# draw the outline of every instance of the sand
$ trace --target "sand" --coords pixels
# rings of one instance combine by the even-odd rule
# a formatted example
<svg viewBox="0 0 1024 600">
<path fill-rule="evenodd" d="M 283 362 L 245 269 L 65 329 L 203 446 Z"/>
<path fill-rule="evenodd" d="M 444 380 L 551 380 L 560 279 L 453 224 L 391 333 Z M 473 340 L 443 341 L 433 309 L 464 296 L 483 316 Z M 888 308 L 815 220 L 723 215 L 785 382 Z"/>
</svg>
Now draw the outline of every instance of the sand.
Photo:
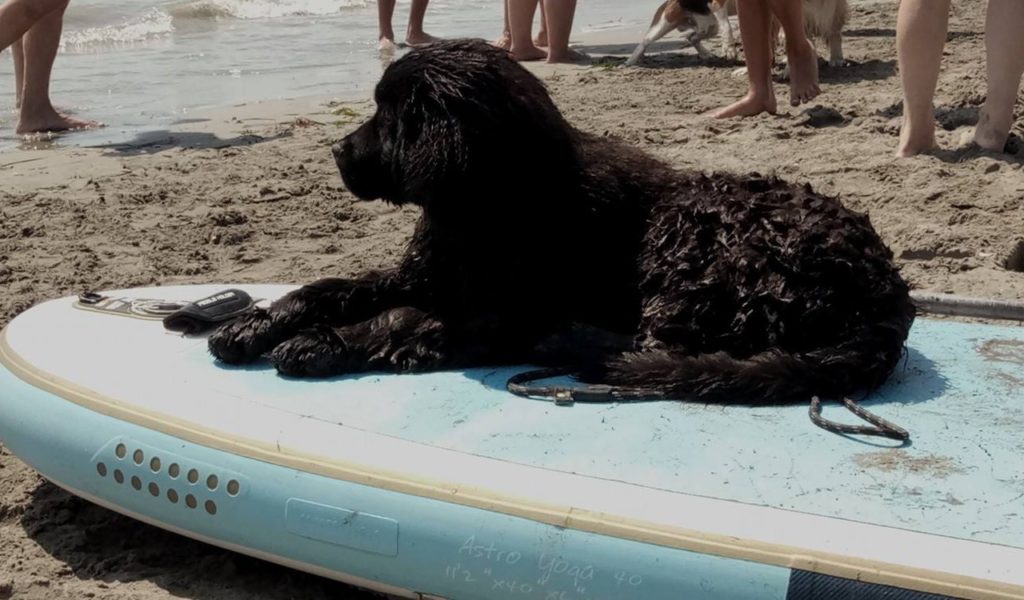
<svg viewBox="0 0 1024 600">
<path fill-rule="evenodd" d="M 328 275 L 344 275 L 394 262 L 410 232 L 417 211 L 355 201 L 340 183 L 327 147 L 373 111 L 369 101 L 306 100 L 231 108 L 119 147 L 23 150 L 0 155 L 0 327 L 35 302 L 88 289 L 193 282 L 300 282 Z M 658 43 L 642 68 L 616 69 L 640 34 L 606 34 L 583 45 L 593 56 L 611 54 L 590 67 L 536 67 L 571 122 L 584 130 L 623 137 L 680 168 L 773 173 L 841 197 L 848 206 L 867 213 L 895 254 L 905 276 L 918 289 L 1009 299 L 1024 298 L 1024 152 L 1018 138 L 1007 155 L 952 150 L 974 121 L 984 94 L 983 1 L 960 2 L 954 17 L 937 99 L 942 151 L 915 159 L 895 160 L 901 96 L 894 57 L 895 4 L 889 0 L 858 4 L 846 31 L 847 67 L 822 70 L 824 94 L 812 109 L 783 109 L 779 115 L 721 122 L 704 115 L 743 94 L 746 80 L 732 72 L 741 65 L 719 59 L 705 64 L 673 42 Z M 135 522 L 75 498 L 49 484 L 0 446 L 0 598 L 270 599 L 368 597 L 345 586 L 200 544 Z M 1015 123 L 1016 136 L 1024 135 L 1024 117 Z"/>
</svg>

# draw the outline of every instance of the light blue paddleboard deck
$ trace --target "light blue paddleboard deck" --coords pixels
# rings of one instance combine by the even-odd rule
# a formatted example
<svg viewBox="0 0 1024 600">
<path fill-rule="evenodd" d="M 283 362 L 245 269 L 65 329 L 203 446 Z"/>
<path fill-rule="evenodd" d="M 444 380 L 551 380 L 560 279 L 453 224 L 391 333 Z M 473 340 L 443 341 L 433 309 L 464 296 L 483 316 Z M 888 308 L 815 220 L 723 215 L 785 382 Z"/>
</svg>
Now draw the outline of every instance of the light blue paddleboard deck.
<svg viewBox="0 0 1024 600">
<path fill-rule="evenodd" d="M 911 332 L 907 356 L 887 386 L 864 401 L 865 407 L 911 431 L 912 443 L 835 435 L 812 425 L 805 405 L 757 407 L 668 402 L 560 405 L 512 396 L 503 388 L 516 367 L 401 376 L 375 374 L 314 381 L 284 379 L 264 364 L 232 369 L 213 363 L 203 339 L 166 334 L 160 323 L 75 310 L 69 298 L 38 305 L 11 322 L 0 343 L 0 439 L 44 475 L 84 497 L 172 530 L 315 572 L 404 595 L 452 598 L 593 598 L 814 598 L 813 573 L 955 597 L 1024 599 L 1024 328 L 919 319 Z M 185 287 L 119 291 L 140 298 L 196 299 L 226 286 Z M 276 298 L 288 287 L 241 285 L 256 297 Z M 839 405 L 826 405 L 825 417 L 853 422 Z M 885 597 L 883 588 L 864 588 L 856 597 Z"/>
</svg>

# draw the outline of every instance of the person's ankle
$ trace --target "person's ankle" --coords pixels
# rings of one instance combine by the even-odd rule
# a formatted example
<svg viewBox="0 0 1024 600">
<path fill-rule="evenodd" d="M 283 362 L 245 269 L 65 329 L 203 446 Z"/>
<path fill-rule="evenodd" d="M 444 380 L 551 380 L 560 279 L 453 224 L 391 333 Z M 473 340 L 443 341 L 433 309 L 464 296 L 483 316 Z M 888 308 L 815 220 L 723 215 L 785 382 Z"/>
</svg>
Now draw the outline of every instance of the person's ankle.
<svg viewBox="0 0 1024 600">
<path fill-rule="evenodd" d="M 984 107 L 979 116 L 979 120 L 973 134 L 973 142 L 983 149 L 995 152 L 1002 152 L 1006 145 L 1012 124 L 1012 113 L 1009 118 L 999 119 L 994 119 Z"/>
<path fill-rule="evenodd" d="M 902 157 L 915 156 L 935 149 L 937 145 L 934 120 L 921 122 L 905 119 L 901 127 L 898 147 L 895 156 Z"/>
</svg>

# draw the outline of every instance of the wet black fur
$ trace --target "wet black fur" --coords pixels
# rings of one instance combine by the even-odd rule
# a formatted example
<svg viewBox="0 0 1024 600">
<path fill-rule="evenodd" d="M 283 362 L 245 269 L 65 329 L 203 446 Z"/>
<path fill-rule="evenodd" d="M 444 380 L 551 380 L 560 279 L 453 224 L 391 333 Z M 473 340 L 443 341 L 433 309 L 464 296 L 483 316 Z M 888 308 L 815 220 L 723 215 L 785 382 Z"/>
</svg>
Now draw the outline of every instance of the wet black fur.
<svg viewBox="0 0 1024 600">
<path fill-rule="evenodd" d="M 360 198 L 421 205 L 423 214 L 399 267 L 350 279 L 326 279 L 296 290 L 264 311 L 225 326 L 209 338 L 210 351 L 223 362 L 244 363 L 267 355 L 281 373 L 298 376 L 323 376 L 372 370 L 407 372 L 519 363 L 572 365 L 589 381 L 664 390 L 680 398 L 757 403 L 808 400 L 810 395 L 839 396 L 881 385 L 899 361 L 914 314 L 907 287 L 867 217 L 844 208 L 837 200 L 771 177 L 680 172 L 619 141 L 578 131 L 564 120 L 540 82 L 501 51 L 477 41 L 448 41 L 411 53 L 389 67 L 376 89 L 377 114 L 333 148 L 344 183 Z"/>
</svg>

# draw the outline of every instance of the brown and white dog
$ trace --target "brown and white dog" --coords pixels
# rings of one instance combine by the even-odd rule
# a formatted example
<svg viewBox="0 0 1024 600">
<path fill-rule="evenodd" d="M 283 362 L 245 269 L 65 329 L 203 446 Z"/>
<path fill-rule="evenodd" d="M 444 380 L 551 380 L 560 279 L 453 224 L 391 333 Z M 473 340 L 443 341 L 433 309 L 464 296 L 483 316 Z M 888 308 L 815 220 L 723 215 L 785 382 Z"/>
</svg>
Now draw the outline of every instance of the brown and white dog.
<svg viewBox="0 0 1024 600">
<path fill-rule="evenodd" d="M 700 42 L 720 33 L 722 38 L 722 54 L 731 59 L 736 58 L 736 49 L 729 17 L 729 6 L 734 4 L 734 0 L 667 0 L 658 7 L 647 33 L 625 64 L 629 66 L 635 65 L 644 54 L 648 46 L 675 29 L 683 32 L 684 41 L 694 47 L 701 59 L 708 59 L 711 55 Z"/>
<path fill-rule="evenodd" d="M 731 59 L 736 59 L 735 41 L 728 16 L 735 13 L 735 0 L 665 0 L 656 11 L 649 30 L 625 65 L 634 66 L 644 54 L 648 46 L 673 30 L 683 31 L 685 42 L 692 44 L 702 59 L 707 59 L 711 54 L 701 45 L 701 41 L 720 33 L 722 38 L 722 55 Z M 848 16 L 848 0 L 803 0 L 805 26 L 808 37 L 812 39 L 823 39 L 829 46 L 829 66 L 841 66 L 844 62 L 842 43 L 842 31 Z M 773 40 L 778 38 L 779 23 L 773 20 Z"/>
</svg>

